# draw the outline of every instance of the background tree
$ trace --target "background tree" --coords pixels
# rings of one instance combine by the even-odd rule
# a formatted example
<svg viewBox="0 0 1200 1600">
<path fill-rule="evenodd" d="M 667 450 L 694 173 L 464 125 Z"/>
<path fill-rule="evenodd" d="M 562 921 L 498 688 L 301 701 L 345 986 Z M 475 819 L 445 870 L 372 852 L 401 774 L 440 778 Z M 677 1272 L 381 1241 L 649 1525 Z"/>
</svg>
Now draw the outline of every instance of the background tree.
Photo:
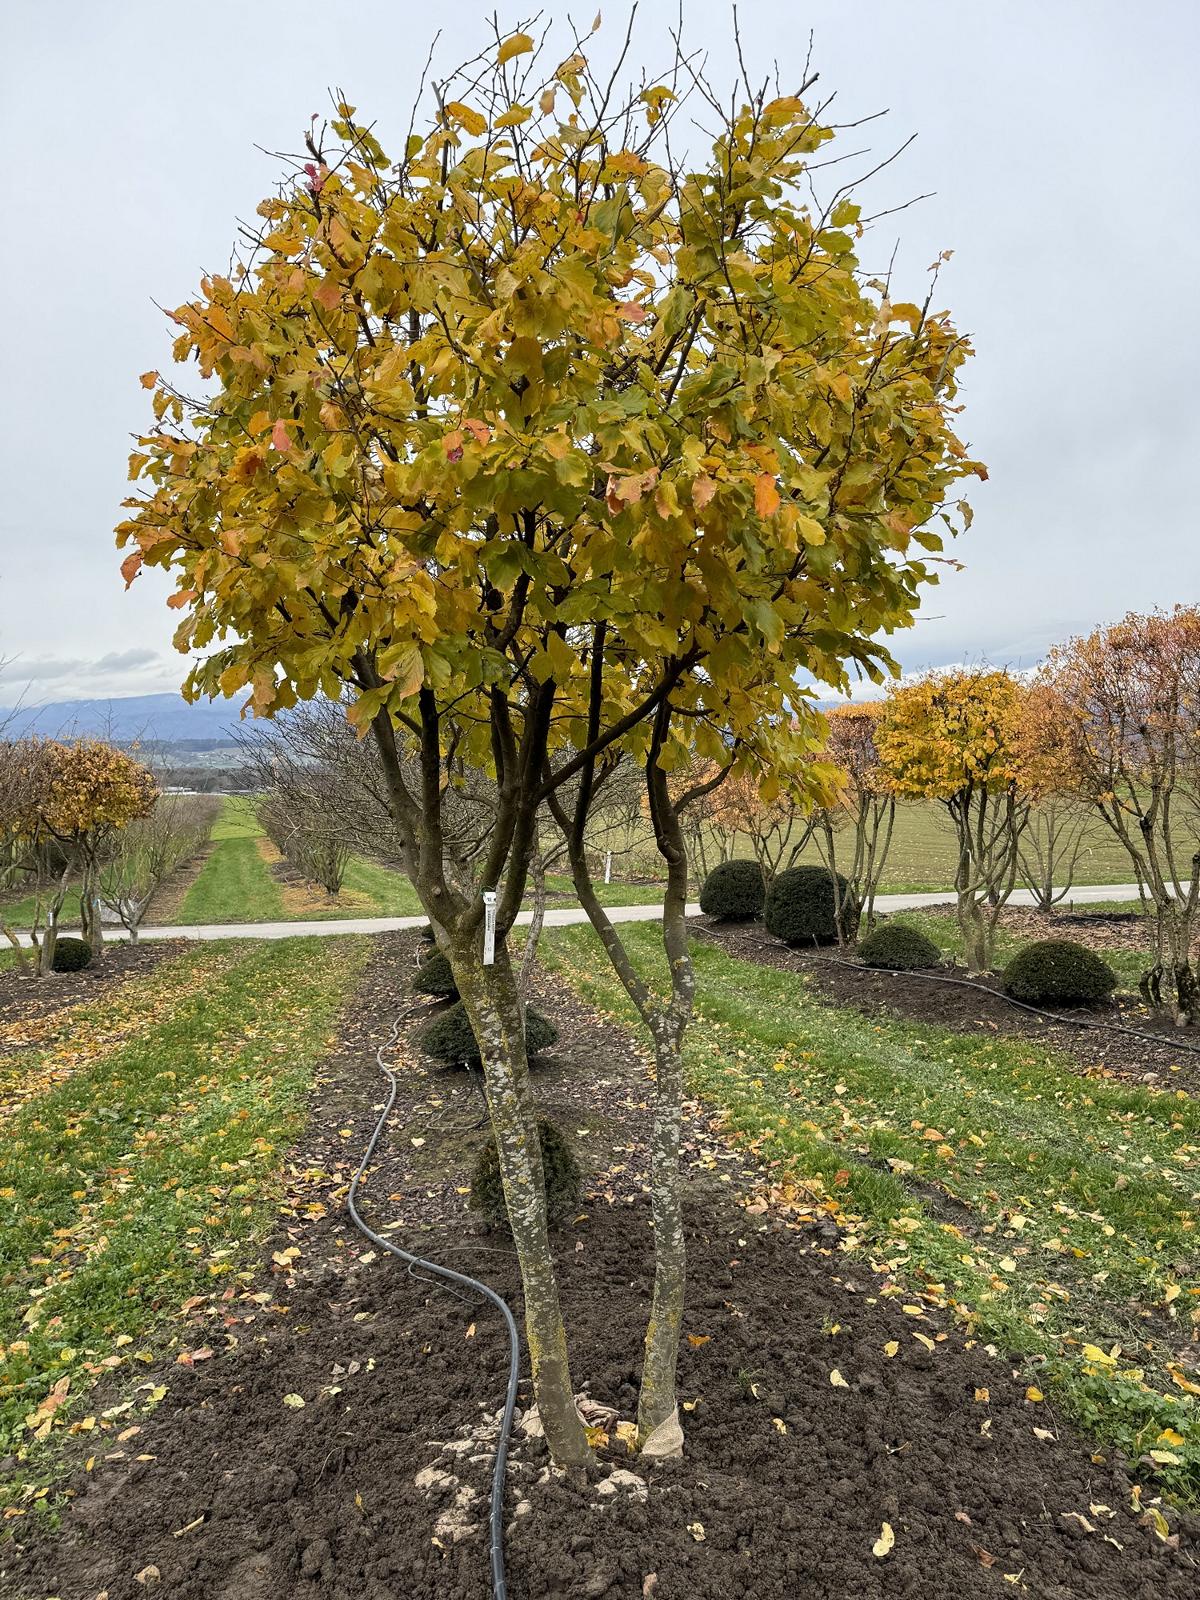
<svg viewBox="0 0 1200 1600">
<path fill-rule="evenodd" d="M 0 931 L 16 952 L 16 959 L 23 969 L 27 964 L 27 957 L 15 929 L 3 916 L 4 901 L 33 876 L 35 865 L 31 852 L 33 845 L 30 829 L 38 798 L 44 792 L 46 751 L 40 742 L 29 740 L 1 740 L 0 745 Z"/>
<path fill-rule="evenodd" d="M 98 892 L 101 905 L 117 916 L 133 943 L 137 943 L 140 929 L 154 896 L 172 874 L 191 861 L 206 844 L 220 801 L 162 794 L 147 814 L 136 818 L 114 834 L 98 873 Z"/>
<path fill-rule="evenodd" d="M 1036 907 L 1047 916 L 1070 893 L 1080 860 L 1095 837 L 1096 816 L 1080 792 L 1073 737 L 1071 711 L 1054 685 L 1043 676 L 1028 687 L 1023 697 L 1018 742 L 1022 786 L 1032 799 L 1027 823 L 1018 840 L 1018 866 L 1021 882 L 1032 893 Z"/>
<path fill-rule="evenodd" d="M 37 777 L 15 822 L 15 836 L 33 856 L 38 876 L 39 910 L 32 936 L 39 949 L 38 972 L 51 971 L 60 917 L 72 879 L 78 882 L 82 933 L 96 953 L 102 945 L 98 880 L 104 853 L 118 833 L 136 819 L 148 814 L 159 794 L 151 772 L 125 752 L 100 740 L 84 739 L 68 744 L 53 740 L 28 740 L 27 770 Z"/>
<path fill-rule="evenodd" d="M 1179 607 L 1170 612 L 1127 616 L 1122 622 L 1068 642 L 1050 653 L 1047 670 L 1049 682 L 1070 714 L 1067 724 L 1079 790 L 1124 846 L 1155 919 L 1157 959 L 1142 979 L 1143 994 L 1150 1004 L 1169 1010 L 1180 1023 L 1200 1020 L 1200 998 L 1193 949 L 1200 890 L 1200 607 Z"/>
<path fill-rule="evenodd" d="M 817 846 L 836 886 L 840 876 L 846 886 L 837 896 L 835 912 L 840 946 L 855 938 L 863 922 L 868 932 L 874 925 L 874 903 L 890 847 L 896 803 L 892 784 L 880 761 L 875 734 L 884 708 L 878 701 L 834 707 L 827 712 L 828 736 L 821 756 L 837 771 L 837 800 L 814 813 L 813 824 Z"/>
<path fill-rule="evenodd" d="M 787 729 L 796 671 L 807 665 L 837 683 L 851 658 L 878 675 L 877 632 L 908 620 L 940 540 L 927 526 L 973 464 L 951 431 L 956 375 L 970 348 L 933 304 L 892 303 L 886 284 L 864 279 L 853 251 L 862 211 L 842 190 L 814 212 L 807 161 L 833 134 L 798 96 L 773 96 L 748 84 L 726 104 L 679 58 L 626 93 L 621 69 L 598 82 L 579 43 L 556 62 L 521 30 L 433 89 L 432 118 L 393 162 L 347 104 L 261 214 L 254 258 L 174 312 L 177 359 L 195 359 L 212 392 L 193 403 L 150 373 L 157 423 L 130 460 L 146 490 L 119 531 L 128 582 L 146 562 L 175 572 L 179 648 L 200 655 L 185 692 L 233 694 L 248 686 L 254 712 L 268 717 L 316 694 L 351 695 L 354 722 L 375 739 L 406 867 L 448 958 L 478 1042 L 526 1305 L 526 1323 L 539 1407 L 556 1461 L 585 1459 L 550 1252 L 521 999 L 507 940 L 526 888 L 542 808 L 578 778 L 570 835 L 577 889 L 587 813 L 610 752 L 638 760 L 652 789 L 668 876 L 664 929 L 680 1002 L 659 1038 L 653 1197 L 658 1272 L 646 1363 L 664 1381 L 642 1387 L 643 1435 L 671 1416 L 682 1285 L 680 1232 L 658 1223 L 678 1209 L 679 1043 L 689 1007 L 679 840 L 660 783 L 694 755 L 722 763 L 762 725 Z M 497 795 L 480 844 L 464 851 L 445 825 L 465 772 L 488 772 Z M 688 85 L 716 130 L 695 158 L 668 135 Z M 495 962 L 483 962 L 483 888 L 498 890 Z"/>
<path fill-rule="evenodd" d="M 875 737 L 883 772 L 896 795 L 937 801 L 944 807 L 955 832 L 957 855 L 955 882 L 957 913 L 969 971 L 980 974 L 991 967 L 998 915 L 1011 892 L 1017 871 L 1019 842 L 1029 816 L 1029 796 L 1020 783 L 1020 729 L 1023 687 L 1005 670 L 933 673 L 889 693 Z"/>
<path fill-rule="evenodd" d="M 815 819 L 810 792 L 790 788 L 781 791 L 768 801 L 762 796 L 757 775 L 746 771 L 731 776 L 699 803 L 700 807 L 723 836 L 732 840 L 745 839 L 760 868 L 767 887 L 780 871 L 795 864 L 812 835 Z"/>
</svg>

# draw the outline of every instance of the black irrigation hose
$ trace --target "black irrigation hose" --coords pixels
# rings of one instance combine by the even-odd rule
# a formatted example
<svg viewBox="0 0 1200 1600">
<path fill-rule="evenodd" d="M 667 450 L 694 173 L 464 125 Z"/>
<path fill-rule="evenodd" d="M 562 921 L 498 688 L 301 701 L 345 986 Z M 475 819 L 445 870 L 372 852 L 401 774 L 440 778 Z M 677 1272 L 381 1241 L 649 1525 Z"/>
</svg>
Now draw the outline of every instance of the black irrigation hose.
<svg viewBox="0 0 1200 1600">
<path fill-rule="evenodd" d="M 904 970 L 870 967 L 838 957 L 813 955 L 814 960 L 843 967 L 860 972 L 876 973 L 894 977 L 913 978 L 965 988 L 977 992 L 982 991 L 1022 1010 L 1057 1023 L 1121 1034 L 1169 1049 L 1200 1055 L 1200 1047 L 1164 1035 L 1148 1033 L 1123 1026 L 1051 1012 L 1019 1000 L 987 984 L 913 969 Z"/>
<path fill-rule="evenodd" d="M 505 1403 L 497 1440 L 490 1503 L 490 1550 L 493 1600 L 506 1600 L 507 1592 L 503 1545 L 503 1495 L 508 1451 L 519 1380 L 519 1336 L 513 1313 L 505 1301 L 489 1286 L 468 1275 L 410 1253 L 373 1231 L 364 1221 L 356 1205 L 357 1191 L 397 1100 L 398 1086 L 395 1074 L 383 1059 L 385 1050 L 396 1044 L 401 1024 L 397 1018 L 388 1042 L 377 1051 L 377 1062 L 389 1085 L 388 1097 L 348 1191 L 347 1208 L 354 1223 L 371 1242 L 406 1262 L 410 1270 L 419 1269 L 484 1297 L 502 1313 L 509 1333 L 509 1372 Z"/>
</svg>

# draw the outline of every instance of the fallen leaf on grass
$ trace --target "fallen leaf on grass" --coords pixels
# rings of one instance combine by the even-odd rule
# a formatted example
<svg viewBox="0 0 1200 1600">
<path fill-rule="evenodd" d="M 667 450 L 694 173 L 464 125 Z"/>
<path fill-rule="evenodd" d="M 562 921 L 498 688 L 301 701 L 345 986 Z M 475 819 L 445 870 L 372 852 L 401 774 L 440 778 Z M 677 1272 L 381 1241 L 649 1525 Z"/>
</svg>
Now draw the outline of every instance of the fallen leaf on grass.
<svg viewBox="0 0 1200 1600">
<path fill-rule="evenodd" d="M 895 1542 L 894 1530 L 889 1522 L 883 1521 L 879 1536 L 872 1546 L 872 1554 L 878 1558 L 883 1558 L 893 1549 Z"/>
</svg>

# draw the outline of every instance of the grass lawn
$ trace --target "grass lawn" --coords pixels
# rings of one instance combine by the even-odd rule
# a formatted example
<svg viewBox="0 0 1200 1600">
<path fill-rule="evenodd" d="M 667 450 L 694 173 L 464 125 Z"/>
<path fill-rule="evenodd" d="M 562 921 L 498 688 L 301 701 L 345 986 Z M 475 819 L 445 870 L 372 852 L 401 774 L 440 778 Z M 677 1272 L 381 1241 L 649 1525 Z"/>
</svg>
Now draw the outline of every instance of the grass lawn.
<svg viewBox="0 0 1200 1600">
<path fill-rule="evenodd" d="M 38 1509 L 37 1486 L 53 1475 L 53 1443 L 64 1431 L 94 1433 L 100 1451 L 161 1391 L 140 1392 L 108 1412 L 89 1413 L 89 1389 L 115 1371 L 132 1385 L 141 1365 L 175 1349 L 184 1329 L 172 1320 L 188 1298 L 244 1285 L 244 1267 L 271 1220 L 286 1148 L 300 1127 L 312 1073 L 368 952 L 366 940 L 289 940 L 273 944 L 229 942 L 196 947 L 118 985 L 49 1024 L 34 1018 L 17 1048 L 0 1059 L 0 1453 L 16 1460 L 0 1479 L 0 1501 L 10 1517 Z"/>
<path fill-rule="evenodd" d="M 227 922 L 272 921 L 284 919 L 284 909 L 280 888 L 259 851 L 259 841 L 263 836 L 251 799 L 231 795 L 227 800 L 210 833 L 213 849 L 184 897 L 177 919 L 180 924 L 191 925 Z"/>
<path fill-rule="evenodd" d="M 404 872 L 361 856 L 351 856 L 345 875 L 346 902 L 324 901 L 301 911 L 291 909 L 259 846 L 264 836 L 250 796 L 229 796 L 211 832 L 214 847 L 186 894 L 176 920 L 182 925 L 239 922 L 306 920 L 367 916 L 389 917 L 422 915 L 422 906 L 411 883 Z M 615 883 L 597 885 L 602 905 L 651 904 L 662 900 L 660 885 Z M 548 889 L 573 897 L 573 886 L 568 875 L 549 874 Z"/>
<path fill-rule="evenodd" d="M 911 1022 L 881 1020 L 817 1003 L 793 974 L 731 958 L 712 946 L 696 945 L 699 1000 L 686 1054 L 691 1089 L 722 1111 L 728 1132 L 840 1216 L 847 1270 L 857 1258 L 887 1268 L 893 1280 L 881 1292 L 902 1294 L 918 1335 L 928 1306 L 946 1307 L 980 1336 L 1028 1362 L 1032 1395 L 1044 1395 L 1048 1430 L 1058 1403 L 1100 1438 L 1152 1463 L 1166 1489 L 1200 1500 L 1200 1366 L 1196 1361 L 1200 1303 L 1200 1107 L 1182 1091 L 1155 1091 L 1078 1075 L 1062 1057 L 1030 1040 L 960 1035 Z M 544 958 L 595 1004 L 630 1022 L 633 1014 L 589 928 L 549 933 Z M 631 925 L 624 934 L 639 966 L 663 980 L 661 947 L 655 928 Z"/>
</svg>

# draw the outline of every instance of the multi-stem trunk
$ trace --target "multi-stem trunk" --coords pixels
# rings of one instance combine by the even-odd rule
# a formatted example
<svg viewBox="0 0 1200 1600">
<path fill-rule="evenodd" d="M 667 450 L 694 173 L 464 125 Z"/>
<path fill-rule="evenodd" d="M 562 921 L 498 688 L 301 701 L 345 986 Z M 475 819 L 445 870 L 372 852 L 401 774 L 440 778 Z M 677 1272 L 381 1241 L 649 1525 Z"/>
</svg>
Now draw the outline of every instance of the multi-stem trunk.
<svg viewBox="0 0 1200 1600">
<path fill-rule="evenodd" d="M 520 1269 L 525 1302 L 525 1324 L 538 1412 L 553 1460 L 561 1466 L 583 1465 L 590 1457 L 590 1448 L 574 1401 L 562 1315 L 549 1240 L 542 1161 L 526 1054 L 522 1005 L 517 981 L 503 946 L 497 950 L 495 964 L 484 968 L 473 945 L 447 942 L 447 954 L 482 1057 L 485 1090 L 509 1218 Z"/>
</svg>

